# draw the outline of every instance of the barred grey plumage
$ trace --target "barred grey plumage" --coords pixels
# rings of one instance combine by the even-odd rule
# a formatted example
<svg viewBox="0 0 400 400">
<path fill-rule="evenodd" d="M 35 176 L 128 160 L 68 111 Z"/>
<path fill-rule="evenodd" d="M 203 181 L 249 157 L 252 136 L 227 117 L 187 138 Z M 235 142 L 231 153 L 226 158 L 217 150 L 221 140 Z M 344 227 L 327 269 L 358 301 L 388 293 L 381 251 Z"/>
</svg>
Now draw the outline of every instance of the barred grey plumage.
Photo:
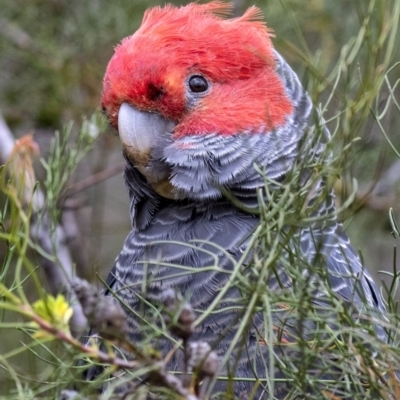
<svg viewBox="0 0 400 400">
<path fill-rule="evenodd" d="M 107 284 L 134 312 L 128 312 L 127 316 L 132 334 L 140 337 L 140 321 L 150 310 L 144 305 L 142 288 L 145 287 L 146 301 L 161 301 L 163 290 L 173 287 L 187 296 L 195 310 L 205 310 L 228 282 L 233 265 L 232 260 L 238 260 L 248 245 L 250 236 L 261 222 L 256 212 L 258 205 L 257 190 L 265 185 L 264 178 L 254 168 L 255 164 L 265 171 L 266 176 L 277 183 L 283 182 L 286 176 L 303 157 L 317 157 L 323 146 L 322 142 L 309 154 L 299 155 L 300 144 L 307 141 L 309 118 L 312 106 L 309 98 L 295 74 L 279 54 L 275 52 L 276 70 L 284 85 L 285 91 L 293 106 L 293 111 L 287 116 L 285 124 L 266 134 L 264 125 L 259 131 L 243 132 L 230 136 L 223 136 L 216 133 L 173 138 L 171 134 L 160 132 L 160 140 L 153 143 L 149 162 L 144 173 L 161 180 L 168 176 L 175 191 L 175 199 L 164 198 L 155 191 L 152 185 L 127 157 L 125 179 L 130 195 L 132 228 L 109 276 Z M 363 267 L 336 217 L 333 193 L 327 190 L 325 201 L 319 205 L 313 214 L 325 216 L 323 224 L 314 223 L 298 229 L 292 238 L 292 243 L 298 241 L 301 252 L 298 256 L 299 266 L 307 274 L 306 263 L 313 264 L 317 257 L 322 257 L 328 271 L 331 288 L 347 305 L 356 318 L 364 312 L 365 305 L 383 311 L 384 307 L 380 294 L 368 272 Z M 221 359 L 228 349 L 243 311 L 235 301 L 239 297 L 237 288 L 233 287 L 228 290 L 221 303 L 220 309 L 225 309 L 223 313 L 214 312 L 205 318 L 196 330 L 195 337 L 213 345 Z M 224 373 L 231 369 L 239 358 L 233 374 L 238 378 L 268 377 L 268 347 L 260 342 L 260 332 L 264 331 L 265 321 L 260 313 L 256 313 L 241 346 L 234 350 L 230 358 L 230 368 L 225 366 Z M 285 341 L 291 341 L 298 333 L 297 321 L 290 321 L 290 314 L 277 313 L 273 322 Z M 293 282 L 282 267 L 265 284 L 270 292 L 291 286 Z M 276 383 L 274 389 L 276 398 L 283 399 L 291 384 Z M 252 384 L 244 381 L 235 384 L 235 394 L 250 392 Z M 314 282 L 316 289 L 314 305 L 323 309 L 325 293 L 318 293 L 318 283 Z M 221 191 L 221 187 L 245 205 L 247 212 L 236 206 Z M 305 321 L 304 334 L 311 339 L 316 326 Z M 314 198 L 326 190 L 323 179 L 316 183 Z M 221 271 L 202 270 L 213 263 L 217 256 Z M 181 368 L 179 359 L 172 359 L 169 366 L 175 370 Z M 194 269 L 190 272 L 183 273 L 177 266 L 188 266 Z M 306 180 L 311 172 L 305 171 L 298 176 L 300 180 Z M 385 331 L 377 326 L 378 336 L 385 340 Z M 269 391 L 268 385 L 258 392 L 259 398 Z M 334 370 L 318 372 L 324 376 L 333 376 Z M 167 352 L 172 345 L 165 340 L 163 351 Z M 291 349 L 276 349 L 290 356 Z M 225 390 L 221 381 L 214 390 Z"/>
<path fill-rule="evenodd" d="M 191 340 L 202 340 L 211 345 L 220 360 L 220 374 L 237 379 L 234 383 L 221 379 L 214 385 L 214 392 L 222 391 L 225 397 L 230 388 L 239 397 L 284 399 L 295 386 L 307 398 L 317 398 L 325 388 L 323 380 L 330 380 L 329 392 L 342 397 L 341 389 L 350 379 L 328 347 L 341 341 L 352 346 L 357 342 L 353 331 L 336 338 L 340 322 L 332 301 L 353 321 L 381 318 L 384 307 L 380 293 L 352 247 L 336 215 L 334 195 L 319 170 L 327 160 L 327 145 L 330 139 L 321 117 L 316 117 L 316 126 L 311 129 L 311 101 L 294 72 L 273 47 L 257 8 L 252 7 L 242 17 L 225 20 L 218 15 L 226 13 L 230 5 L 213 1 L 207 4 L 157 7 L 146 12 L 141 27 L 118 46 L 105 74 L 102 104 L 111 124 L 118 130 L 127 162 L 125 180 L 129 191 L 132 228 L 108 278 L 109 291 L 116 294 L 126 306 L 127 320 L 133 341 L 149 340 L 149 325 L 163 324 L 158 305 L 172 289 L 180 292 L 200 316 Z M 183 370 L 182 353 L 172 352 L 167 367 L 174 371 Z M 298 202 L 307 216 L 299 221 L 289 221 L 295 212 L 293 189 L 297 190 Z M 161 337 L 155 343 L 165 356 L 173 346 L 170 338 Z M 299 388 L 296 382 L 286 380 L 284 368 L 305 376 Z M 379 324 L 374 328 L 378 337 L 386 341 L 385 330 Z M 284 217 L 268 225 L 268 211 Z M 302 300 L 288 300 L 287 294 L 296 292 Z M 274 299 L 274 309 L 267 310 L 270 299 Z M 259 209 L 259 201 L 266 203 L 266 208 Z M 256 230 L 258 242 L 253 243 Z"/>
</svg>

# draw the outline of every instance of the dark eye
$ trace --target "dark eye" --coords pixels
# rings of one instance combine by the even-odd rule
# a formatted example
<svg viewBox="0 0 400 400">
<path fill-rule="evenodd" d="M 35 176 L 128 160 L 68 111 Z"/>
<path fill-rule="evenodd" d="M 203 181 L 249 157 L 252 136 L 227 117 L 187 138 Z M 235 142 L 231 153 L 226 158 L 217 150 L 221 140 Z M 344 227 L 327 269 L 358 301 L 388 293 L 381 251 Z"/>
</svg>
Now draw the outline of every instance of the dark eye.
<svg viewBox="0 0 400 400">
<path fill-rule="evenodd" d="M 190 78 L 188 83 L 189 85 L 190 90 L 195 93 L 199 93 L 207 91 L 209 87 L 209 84 L 207 80 L 202 76 L 198 75 L 195 75 Z"/>
</svg>

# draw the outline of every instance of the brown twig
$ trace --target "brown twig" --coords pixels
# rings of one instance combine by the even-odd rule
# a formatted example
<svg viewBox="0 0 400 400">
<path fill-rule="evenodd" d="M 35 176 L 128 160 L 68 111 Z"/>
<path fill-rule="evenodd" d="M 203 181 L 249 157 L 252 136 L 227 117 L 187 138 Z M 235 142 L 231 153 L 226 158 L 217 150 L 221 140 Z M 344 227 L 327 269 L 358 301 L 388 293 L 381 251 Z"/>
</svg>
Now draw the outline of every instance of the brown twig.
<svg viewBox="0 0 400 400">
<path fill-rule="evenodd" d="M 68 187 L 67 192 L 68 198 L 76 194 L 110 178 L 122 172 L 124 169 L 126 162 L 122 162 L 105 169 L 82 180 L 73 184 Z"/>
<path fill-rule="evenodd" d="M 150 373 L 153 380 L 156 380 L 159 385 L 162 385 L 172 390 L 186 400 L 198 400 L 198 397 L 190 393 L 182 384 L 179 378 L 171 374 L 166 370 L 164 360 L 156 361 L 146 356 L 139 361 L 132 361 L 117 357 L 118 356 L 106 353 L 100 350 L 95 346 L 91 346 L 83 344 L 68 333 L 59 329 L 37 315 L 32 310 L 30 306 L 20 305 L 21 309 L 25 315 L 29 315 L 32 320 L 37 324 L 40 329 L 45 331 L 64 343 L 68 344 L 86 355 L 92 359 L 102 363 L 110 365 L 121 370 L 125 370 L 141 368 L 145 367 L 150 368 Z"/>
<path fill-rule="evenodd" d="M 71 330 L 76 335 L 80 335 L 87 325 L 87 321 L 82 311 L 80 304 L 76 299 L 75 294 L 70 289 L 70 282 L 73 275 L 73 261 L 68 247 L 66 238 L 67 236 L 62 226 L 58 224 L 50 233 L 50 219 L 46 212 L 43 211 L 45 207 L 45 197 L 42 191 L 37 187 L 32 195 L 32 187 L 29 193 L 25 193 L 26 201 L 31 199 L 32 203 L 33 214 L 30 234 L 33 240 L 38 242 L 41 248 L 48 254 L 52 254 L 56 251 L 56 261 L 43 257 L 41 264 L 52 292 L 54 294 L 60 292 L 65 293 L 69 298 L 73 306 L 74 313 L 71 319 Z M 15 147 L 16 142 L 11 132 L 0 112 L 0 162 L 5 164 L 9 161 Z M 30 177 L 26 176 L 27 183 Z M 32 172 L 26 171 L 27 174 Z"/>
</svg>

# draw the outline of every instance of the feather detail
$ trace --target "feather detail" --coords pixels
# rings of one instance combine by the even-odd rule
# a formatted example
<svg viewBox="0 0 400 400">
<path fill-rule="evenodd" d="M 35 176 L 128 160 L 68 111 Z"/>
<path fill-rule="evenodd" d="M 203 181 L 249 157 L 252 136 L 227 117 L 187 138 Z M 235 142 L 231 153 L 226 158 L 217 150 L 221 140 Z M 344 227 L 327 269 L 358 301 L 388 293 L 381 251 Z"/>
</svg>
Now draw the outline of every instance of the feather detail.
<svg viewBox="0 0 400 400">
<path fill-rule="evenodd" d="M 233 13 L 232 12 L 234 8 L 234 4 L 230 2 L 217 1 L 213 1 L 208 3 L 199 5 L 194 3 L 190 4 L 185 7 L 196 7 L 203 12 L 210 13 L 211 13 L 218 16 L 224 17 L 228 16 Z"/>
<path fill-rule="evenodd" d="M 124 173 L 131 201 L 132 229 L 126 240 L 108 280 L 110 286 L 129 306 L 128 320 L 133 339 L 141 339 L 140 318 L 151 318 L 148 302 L 160 300 L 163 290 L 176 288 L 187 296 L 196 311 L 202 312 L 214 302 L 220 290 L 228 284 L 234 263 L 241 259 L 255 229 L 266 220 L 258 218 L 258 193 L 264 193 L 266 204 L 270 200 L 264 192 L 272 193 L 302 158 L 319 159 L 325 144 L 321 138 L 316 140 L 308 123 L 312 105 L 310 99 L 292 69 L 272 47 L 270 32 L 260 20 L 260 11 L 252 6 L 242 17 L 223 20 L 231 5 L 216 1 L 205 5 L 193 4 L 178 8 L 170 5 L 154 8 L 145 13 L 142 25 L 134 35 L 123 40 L 107 68 L 102 102 L 113 125 L 122 102 L 141 111 L 159 114 L 177 125 L 174 132 L 166 131 L 152 137 L 148 164 L 139 168 L 129 159 Z M 296 346 L 286 346 L 298 341 L 299 336 L 322 347 L 327 335 L 312 319 L 299 322 L 294 305 L 282 304 L 266 322 L 261 311 L 255 313 L 235 348 L 231 346 L 246 308 L 238 286 L 230 286 L 213 311 L 206 314 L 191 339 L 209 342 L 220 358 L 228 361 L 220 372 L 244 379 L 235 382 L 233 390 L 239 398 L 251 394 L 258 398 L 287 398 L 292 390 L 291 383 L 285 383 L 278 369 L 271 371 L 269 360 L 278 355 L 281 363 L 290 366 L 301 356 Z M 285 264 L 294 262 L 299 273 L 306 278 L 313 289 L 312 309 L 323 316 L 327 326 L 334 330 L 337 319 L 326 306 L 328 301 L 319 277 L 309 265 L 316 265 L 325 271 L 332 290 L 356 319 L 385 309 L 379 292 L 337 220 L 333 194 L 322 179 L 315 182 L 314 189 L 303 205 L 312 216 L 324 216 L 324 223 L 311 222 L 306 226 L 290 226 L 291 236 L 281 242 L 283 252 L 270 276 L 265 278 L 265 293 L 296 289 L 295 277 L 288 274 Z M 314 377 L 340 382 L 347 371 L 338 369 L 318 371 L 318 365 L 312 365 L 309 373 Z M 208 91 L 197 96 L 188 90 L 188 78 L 200 74 L 209 84 Z M 169 180 L 173 191 L 173 197 L 163 198 L 146 176 Z M 273 390 L 258 381 L 255 388 L 251 380 L 278 377 Z M 308 169 L 298 173 L 298 184 L 301 188 L 312 173 Z M 253 247 L 241 266 L 245 272 L 258 248 Z M 167 367 L 179 371 L 179 361 L 173 354 Z M 171 350 L 171 342 L 162 340 L 161 348 L 165 355 Z M 226 392 L 227 383 L 219 381 L 213 389 Z M 309 396 L 317 398 L 323 389 L 315 387 Z M 377 336 L 385 340 L 383 327 L 376 326 Z M 274 335 L 272 344 L 265 328 L 267 323 Z M 271 235 L 278 234 L 267 225 L 263 231 Z M 265 172 L 265 177 L 256 171 L 255 164 Z M 209 269 L 216 261 L 219 267 Z"/>
<path fill-rule="evenodd" d="M 217 2 L 201 5 L 194 3 L 181 7 L 167 6 L 152 8 L 146 12 L 142 24 L 135 34 L 122 40 L 108 66 L 104 80 L 102 103 L 112 125 L 117 128 L 117 117 L 120 105 L 125 102 L 143 111 L 157 112 L 177 123 L 177 136 L 212 132 L 220 130 L 225 134 L 234 134 L 242 129 L 240 124 L 248 125 L 250 115 L 257 125 L 261 120 L 272 129 L 281 124 L 292 110 L 289 98 L 285 96 L 284 90 L 275 73 L 273 46 L 270 38 L 271 32 L 260 19 L 260 12 L 256 7 L 252 7 L 240 18 L 224 19 L 215 14 L 227 13 L 231 5 Z M 196 97 L 188 89 L 187 79 L 194 74 L 201 74 L 210 84 L 209 95 Z M 189 122 L 191 129 L 186 125 L 188 115 L 193 115 Z M 223 108 L 224 104 L 230 106 L 228 115 L 224 115 L 228 111 Z M 203 125 L 207 119 L 208 125 Z M 209 116 L 204 118 L 205 113 Z"/>
</svg>

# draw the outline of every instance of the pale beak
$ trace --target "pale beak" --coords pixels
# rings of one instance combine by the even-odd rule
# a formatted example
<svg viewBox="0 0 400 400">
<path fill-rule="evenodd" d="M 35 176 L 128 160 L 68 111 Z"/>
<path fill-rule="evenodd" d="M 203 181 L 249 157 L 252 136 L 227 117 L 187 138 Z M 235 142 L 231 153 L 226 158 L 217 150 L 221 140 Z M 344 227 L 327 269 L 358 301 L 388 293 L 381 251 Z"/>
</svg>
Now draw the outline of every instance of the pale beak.
<svg viewBox="0 0 400 400">
<path fill-rule="evenodd" d="M 139 111 L 127 103 L 123 103 L 120 107 L 118 115 L 118 127 L 119 135 L 124 147 L 124 150 L 133 164 L 137 167 L 146 167 L 148 163 L 152 148 L 156 146 L 166 135 L 171 135 L 176 125 L 175 123 L 161 116 L 160 114 L 152 112 Z"/>
</svg>

